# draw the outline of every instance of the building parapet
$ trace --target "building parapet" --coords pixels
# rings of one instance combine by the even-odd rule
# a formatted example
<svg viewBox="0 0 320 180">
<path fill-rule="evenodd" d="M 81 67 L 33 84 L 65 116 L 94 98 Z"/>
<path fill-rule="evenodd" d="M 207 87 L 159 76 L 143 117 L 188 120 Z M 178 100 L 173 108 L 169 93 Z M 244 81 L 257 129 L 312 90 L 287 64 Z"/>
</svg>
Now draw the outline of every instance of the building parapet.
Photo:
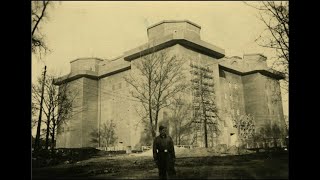
<svg viewBox="0 0 320 180">
<path fill-rule="evenodd" d="M 266 69 L 254 69 L 246 71 L 236 70 L 235 68 L 231 68 L 227 66 L 221 65 L 219 63 L 219 68 L 220 68 L 229 72 L 231 72 L 235 74 L 241 75 L 242 76 L 256 73 L 260 73 L 264 75 L 275 79 L 280 80 L 285 78 L 285 75 L 282 73 L 278 71 L 271 69 L 272 68 Z"/>
<path fill-rule="evenodd" d="M 80 78 L 85 77 L 91 79 L 98 80 L 105 77 L 118 73 L 125 71 L 130 69 L 132 67 L 129 65 L 125 65 L 127 66 L 120 66 L 116 67 L 112 70 L 108 70 L 103 72 L 99 74 L 96 72 L 86 70 L 76 71 L 78 72 L 73 72 L 67 75 L 54 79 L 54 83 L 55 85 L 59 85 L 73 81 Z"/>
<path fill-rule="evenodd" d="M 168 35 L 151 41 L 134 49 L 125 52 L 124 55 L 124 60 L 129 61 L 133 60 L 140 57 L 160 50 L 174 45 L 177 44 L 181 44 L 181 45 L 202 53 L 215 58 L 219 59 L 225 56 L 225 50 L 206 42 L 199 39 L 193 38 L 191 37 L 187 34 L 170 34 Z"/>
</svg>

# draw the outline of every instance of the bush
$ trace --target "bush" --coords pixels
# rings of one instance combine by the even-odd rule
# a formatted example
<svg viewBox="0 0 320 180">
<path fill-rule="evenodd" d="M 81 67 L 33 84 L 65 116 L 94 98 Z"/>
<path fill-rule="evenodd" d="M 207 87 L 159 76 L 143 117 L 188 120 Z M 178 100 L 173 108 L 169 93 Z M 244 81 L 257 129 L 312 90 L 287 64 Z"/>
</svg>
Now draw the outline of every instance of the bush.
<svg viewBox="0 0 320 180">
<path fill-rule="evenodd" d="M 227 149 L 227 145 L 225 144 L 218 144 L 215 148 L 217 153 L 221 153 L 219 154 L 223 153 L 226 153 Z"/>
<path fill-rule="evenodd" d="M 88 159 L 94 156 L 98 156 L 105 155 L 105 152 L 102 153 L 100 150 L 93 148 L 61 148 L 57 149 L 53 150 L 55 151 L 45 150 L 41 150 L 37 152 L 33 152 L 32 155 L 32 166 L 35 167 L 42 167 L 55 165 L 65 163 L 63 162 L 73 163 L 79 161 Z"/>
</svg>

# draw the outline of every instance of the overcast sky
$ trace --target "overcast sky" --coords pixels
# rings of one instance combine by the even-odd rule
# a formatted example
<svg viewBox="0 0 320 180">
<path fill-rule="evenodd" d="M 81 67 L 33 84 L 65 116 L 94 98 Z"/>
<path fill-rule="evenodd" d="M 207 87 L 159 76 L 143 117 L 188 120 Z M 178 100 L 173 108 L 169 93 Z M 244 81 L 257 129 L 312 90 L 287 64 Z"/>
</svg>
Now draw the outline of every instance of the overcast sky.
<svg viewBox="0 0 320 180">
<path fill-rule="evenodd" d="M 32 81 L 41 75 L 45 63 L 49 73 L 64 75 L 70 72 L 70 61 L 82 57 L 90 57 L 111 58 L 119 56 L 125 51 L 132 49 L 147 42 L 147 27 L 163 20 L 180 20 L 187 19 L 201 26 L 201 39 L 212 44 L 225 49 L 226 56 L 238 56 L 242 57 L 244 53 L 261 53 L 270 58 L 276 55 L 272 51 L 258 46 L 254 41 L 264 30 L 265 26 L 257 19 L 257 11 L 241 2 L 237 1 L 231 2 L 209 2 L 211 1 L 195 2 L 188 1 L 182 2 L 159 2 L 161 1 L 149 2 L 144 1 L 138 2 L 119 2 L 97 1 L 93 2 L 87 1 L 66 1 L 62 2 L 54 2 L 54 6 L 48 9 L 49 19 L 41 24 L 42 31 L 45 35 L 47 44 L 52 51 L 41 60 L 33 56 L 32 61 Z M 287 100 L 284 104 L 284 113 L 288 114 Z"/>
</svg>

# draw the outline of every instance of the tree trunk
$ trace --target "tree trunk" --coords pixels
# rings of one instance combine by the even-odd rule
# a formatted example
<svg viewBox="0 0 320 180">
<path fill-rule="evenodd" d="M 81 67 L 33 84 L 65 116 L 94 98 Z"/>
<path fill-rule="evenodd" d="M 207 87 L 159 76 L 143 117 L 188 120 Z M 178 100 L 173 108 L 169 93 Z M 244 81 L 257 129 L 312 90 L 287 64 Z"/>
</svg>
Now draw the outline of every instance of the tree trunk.
<svg viewBox="0 0 320 180">
<path fill-rule="evenodd" d="M 46 140 L 45 149 L 48 149 L 49 145 L 49 141 L 50 129 L 50 124 L 51 120 L 50 122 L 51 114 L 51 110 L 50 108 L 48 114 L 47 119 L 47 123 L 46 136 Z"/>
<path fill-rule="evenodd" d="M 205 108 L 203 94 L 201 99 L 202 103 L 203 112 L 204 120 L 204 124 L 203 122 L 204 126 L 204 133 L 205 147 L 208 148 L 208 139 L 207 124 L 206 110 Z"/>
<path fill-rule="evenodd" d="M 177 125 L 175 123 L 175 137 L 176 135 L 175 139 L 175 143 L 178 144 L 178 134 Z"/>
<path fill-rule="evenodd" d="M 155 138 L 156 134 L 154 131 L 153 122 L 152 115 L 151 102 L 150 103 L 151 99 L 149 102 L 149 114 L 150 128 L 153 140 Z"/>
<path fill-rule="evenodd" d="M 202 71 L 200 74 L 200 87 L 201 99 L 202 109 L 204 120 L 204 136 L 205 144 L 205 148 L 208 148 L 208 144 L 207 131 L 207 124 L 206 111 L 206 107 L 204 101 L 205 97 L 204 96 L 204 92 L 205 94 L 203 87 L 203 82 L 204 74 Z"/>
<path fill-rule="evenodd" d="M 53 154 L 54 153 L 55 145 L 55 135 L 56 125 L 53 125 L 51 137 L 51 153 Z"/>
<path fill-rule="evenodd" d="M 205 147 L 208 148 L 208 142 L 207 129 L 207 120 L 205 117 L 204 122 L 204 126 L 205 140 Z"/>
<path fill-rule="evenodd" d="M 156 136 L 156 131 L 152 128 L 151 132 L 152 130 L 151 134 L 152 133 L 153 140 Z"/>
<path fill-rule="evenodd" d="M 52 142 L 51 147 L 52 151 L 55 147 L 55 131 L 56 127 L 54 125 L 52 131 L 52 135 L 51 139 L 52 137 L 51 142 Z"/>
<path fill-rule="evenodd" d="M 277 148 L 278 147 L 277 144 L 277 138 L 274 138 L 274 147 Z"/>
<path fill-rule="evenodd" d="M 55 148 L 55 137 L 56 125 L 57 127 L 56 122 L 57 122 L 55 118 L 55 107 L 53 107 L 52 112 L 53 112 L 52 115 L 52 125 L 53 123 L 51 138 L 51 142 L 52 142 L 51 147 L 52 153 Z"/>
<path fill-rule="evenodd" d="M 157 127 L 158 124 L 158 120 L 159 110 L 160 112 L 159 107 L 157 107 L 155 119 L 154 131 L 156 132 L 156 130 L 157 132 L 158 126 Z M 155 133 L 155 137 L 156 135 L 156 133 Z"/>
<path fill-rule="evenodd" d="M 44 89 L 46 73 L 46 67 L 45 65 L 44 70 L 42 85 L 41 96 L 40 105 L 39 120 L 38 118 L 37 131 L 35 141 L 35 149 L 36 151 L 40 149 L 41 149 L 40 136 L 41 126 L 42 114 L 43 106 L 42 108 L 44 96 Z"/>
<path fill-rule="evenodd" d="M 181 134 L 179 129 L 179 143 L 178 141 L 179 145 L 181 145 Z"/>
<path fill-rule="evenodd" d="M 240 124 L 241 124 L 239 119 L 238 118 L 238 123 L 237 127 L 238 133 L 238 155 L 240 155 L 240 147 L 241 143 L 240 130 Z"/>
</svg>

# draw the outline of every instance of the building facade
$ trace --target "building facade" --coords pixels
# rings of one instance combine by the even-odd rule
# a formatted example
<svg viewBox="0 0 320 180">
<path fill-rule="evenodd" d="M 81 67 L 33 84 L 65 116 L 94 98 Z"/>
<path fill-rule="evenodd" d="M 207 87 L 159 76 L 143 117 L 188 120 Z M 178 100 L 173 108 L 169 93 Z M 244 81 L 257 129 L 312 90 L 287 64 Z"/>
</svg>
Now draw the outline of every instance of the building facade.
<svg viewBox="0 0 320 180">
<path fill-rule="evenodd" d="M 92 133 L 104 124 L 112 121 L 114 125 L 114 132 L 117 138 L 113 145 L 114 149 L 130 150 L 139 149 L 144 145 L 144 137 L 148 131 L 141 122 L 140 103 L 131 95 L 132 87 L 124 78 L 128 75 L 137 72 L 137 64 L 145 56 L 155 53 L 165 51 L 172 55 L 180 56 L 184 61 L 183 67 L 186 81 L 190 82 L 195 79 L 195 70 L 202 69 L 208 72 L 208 86 L 212 85 L 214 101 L 220 121 L 220 135 L 211 132 L 209 139 L 209 147 L 218 144 L 235 145 L 239 133 L 235 127 L 233 119 L 242 115 L 250 114 L 254 119 L 255 131 L 267 124 L 276 124 L 283 128 L 285 123 L 283 113 L 279 81 L 285 77 L 267 66 L 266 57 L 260 54 L 245 54 L 243 58 L 235 57 L 225 57 L 225 50 L 202 40 L 200 36 L 201 26 L 187 20 L 180 21 L 163 21 L 152 26 L 147 29 L 149 39 L 147 43 L 124 53 L 119 57 L 111 60 L 95 58 L 81 58 L 71 61 L 71 72 L 66 76 L 61 77 L 54 81 L 56 85 L 68 84 L 76 96 L 73 105 L 75 112 L 64 124 L 58 127 L 57 140 L 57 147 L 73 148 L 86 147 L 98 147 L 97 142 L 92 141 Z M 196 125 L 184 143 L 199 146 L 204 146 L 202 125 Z M 185 98 L 194 108 L 189 112 L 197 119 L 195 102 L 196 96 L 194 92 L 190 92 Z M 160 123 L 167 121 L 171 133 L 172 123 L 168 122 L 168 117 L 171 113 L 169 109 L 164 109 L 159 113 Z"/>
</svg>

